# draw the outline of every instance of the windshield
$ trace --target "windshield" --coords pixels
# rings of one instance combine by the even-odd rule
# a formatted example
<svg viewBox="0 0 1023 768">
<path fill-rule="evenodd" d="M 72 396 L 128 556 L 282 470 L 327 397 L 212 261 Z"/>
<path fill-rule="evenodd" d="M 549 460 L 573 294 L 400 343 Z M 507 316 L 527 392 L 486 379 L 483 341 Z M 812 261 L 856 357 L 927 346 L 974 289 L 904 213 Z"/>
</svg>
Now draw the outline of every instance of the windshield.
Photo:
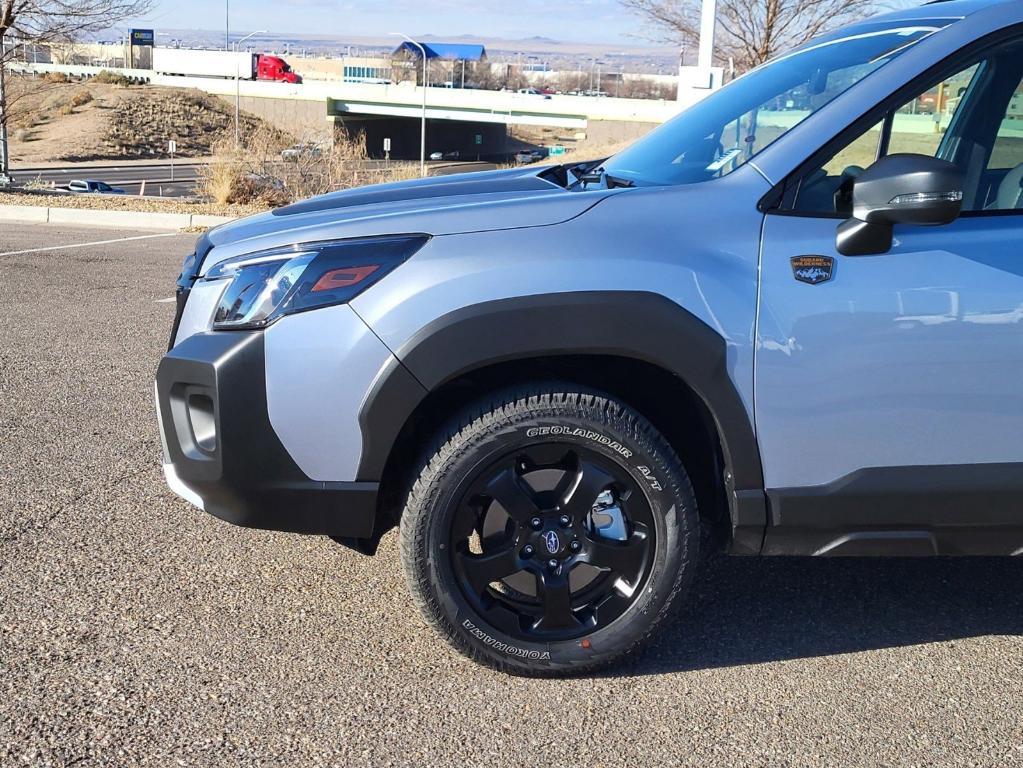
<svg viewBox="0 0 1023 768">
<path fill-rule="evenodd" d="M 926 37 L 952 22 L 948 18 L 895 26 L 861 25 L 814 40 L 756 69 L 709 96 L 603 164 L 606 175 L 626 185 L 664 185 L 693 183 L 727 175 L 753 158 L 760 151 L 849 88 Z"/>
</svg>

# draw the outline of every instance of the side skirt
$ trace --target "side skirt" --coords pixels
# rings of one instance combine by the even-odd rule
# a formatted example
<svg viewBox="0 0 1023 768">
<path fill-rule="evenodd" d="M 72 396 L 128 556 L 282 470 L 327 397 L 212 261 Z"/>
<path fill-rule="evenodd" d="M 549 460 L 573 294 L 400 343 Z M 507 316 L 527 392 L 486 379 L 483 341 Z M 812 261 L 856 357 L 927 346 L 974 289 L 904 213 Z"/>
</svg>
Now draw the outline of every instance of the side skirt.
<svg viewBox="0 0 1023 768">
<path fill-rule="evenodd" d="M 762 553 L 766 555 L 928 556 L 941 555 L 1023 555 L 1023 463 L 902 467 L 863 469 L 823 486 L 767 490 L 770 518 Z"/>
</svg>

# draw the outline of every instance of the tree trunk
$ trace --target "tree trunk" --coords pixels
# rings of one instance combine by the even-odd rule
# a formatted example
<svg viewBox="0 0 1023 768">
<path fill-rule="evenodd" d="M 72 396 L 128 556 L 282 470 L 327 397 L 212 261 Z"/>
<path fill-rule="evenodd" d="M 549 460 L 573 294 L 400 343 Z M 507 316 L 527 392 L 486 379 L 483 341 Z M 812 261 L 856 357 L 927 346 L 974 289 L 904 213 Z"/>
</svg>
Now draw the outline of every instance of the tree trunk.
<svg viewBox="0 0 1023 768">
<path fill-rule="evenodd" d="M 4 35 L 0 32 L 0 187 L 11 184 L 9 160 L 7 124 L 6 94 L 5 87 L 6 61 L 4 47 Z"/>
</svg>

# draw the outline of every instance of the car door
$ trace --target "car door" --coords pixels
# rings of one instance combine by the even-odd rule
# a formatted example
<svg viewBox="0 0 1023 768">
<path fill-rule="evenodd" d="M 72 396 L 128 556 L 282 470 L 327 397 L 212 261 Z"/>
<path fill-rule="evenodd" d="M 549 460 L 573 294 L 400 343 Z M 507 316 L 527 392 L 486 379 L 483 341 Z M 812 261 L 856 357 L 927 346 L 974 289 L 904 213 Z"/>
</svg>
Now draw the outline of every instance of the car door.
<svg viewBox="0 0 1023 768">
<path fill-rule="evenodd" d="M 908 553 L 1023 553 L 1023 196 L 1008 188 L 1023 181 L 1023 123 L 1018 112 L 1023 46 L 1016 42 L 948 68 L 949 74 L 895 112 L 877 116 L 877 126 L 834 152 L 828 161 L 790 181 L 787 202 L 764 218 L 755 371 L 755 414 L 773 523 L 765 544 L 767 552 L 802 551 L 864 553 L 896 550 Z M 850 192 L 856 176 L 877 157 L 898 152 L 932 155 L 956 162 L 967 174 L 963 214 L 952 224 L 939 227 L 896 226 L 892 250 L 873 256 L 841 256 L 836 249 L 836 226 L 849 215 Z"/>
</svg>

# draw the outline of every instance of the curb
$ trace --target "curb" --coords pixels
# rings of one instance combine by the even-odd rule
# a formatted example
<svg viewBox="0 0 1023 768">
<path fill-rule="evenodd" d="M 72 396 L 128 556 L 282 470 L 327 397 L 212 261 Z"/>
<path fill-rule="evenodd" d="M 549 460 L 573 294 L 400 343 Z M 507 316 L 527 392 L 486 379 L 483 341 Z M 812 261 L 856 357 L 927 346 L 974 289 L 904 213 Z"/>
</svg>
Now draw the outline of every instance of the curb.
<svg viewBox="0 0 1023 768">
<path fill-rule="evenodd" d="M 234 220 L 234 217 L 197 214 L 146 212 L 94 209 L 82 209 L 36 206 L 0 205 L 0 221 L 15 221 L 31 223 L 67 224 L 146 229 L 181 229 L 193 227 L 211 227 Z"/>
</svg>

